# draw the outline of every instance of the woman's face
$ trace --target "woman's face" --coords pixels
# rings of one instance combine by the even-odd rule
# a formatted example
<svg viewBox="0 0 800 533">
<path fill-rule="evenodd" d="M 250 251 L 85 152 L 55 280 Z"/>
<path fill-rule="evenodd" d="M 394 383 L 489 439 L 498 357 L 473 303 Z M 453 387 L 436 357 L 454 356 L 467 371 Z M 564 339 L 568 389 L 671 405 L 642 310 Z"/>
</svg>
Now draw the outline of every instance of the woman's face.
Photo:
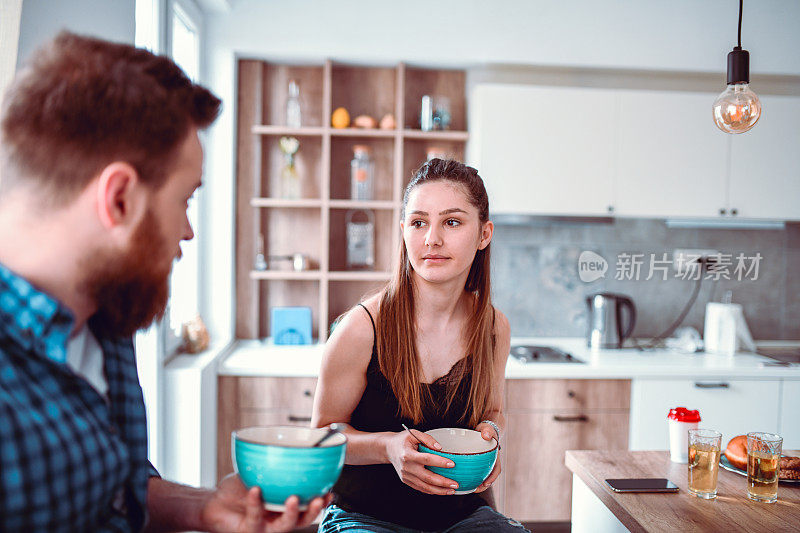
<svg viewBox="0 0 800 533">
<path fill-rule="evenodd" d="M 478 209 L 471 204 L 462 186 L 445 180 L 440 180 L 419 185 L 410 194 L 401 226 L 407 253 L 414 271 L 425 280 L 435 282 L 449 281 L 463 275 L 466 278 L 477 250 L 486 248 L 491 240 L 493 229 L 492 222 L 480 223 Z"/>
</svg>

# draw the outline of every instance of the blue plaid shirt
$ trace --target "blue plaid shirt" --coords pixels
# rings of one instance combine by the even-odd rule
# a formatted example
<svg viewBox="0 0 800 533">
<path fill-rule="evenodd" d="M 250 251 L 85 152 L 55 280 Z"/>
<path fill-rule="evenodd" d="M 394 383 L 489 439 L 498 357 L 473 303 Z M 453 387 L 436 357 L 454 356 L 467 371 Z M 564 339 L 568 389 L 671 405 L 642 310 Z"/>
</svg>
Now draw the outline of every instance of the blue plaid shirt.
<svg viewBox="0 0 800 533">
<path fill-rule="evenodd" d="M 145 410 L 135 362 L 132 339 L 105 339 L 89 324 L 103 351 L 105 374 L 109 385 L 107 401 L 85 380 L 66 366 L 67 342 L 73 323 L 73 315 L 58 302 L 0 264 L 0 531 L 140 531 L 146 518 L 146 493 L 149 476 L 157 474 L 147 460 L 147 436 Z"/>
</svg>

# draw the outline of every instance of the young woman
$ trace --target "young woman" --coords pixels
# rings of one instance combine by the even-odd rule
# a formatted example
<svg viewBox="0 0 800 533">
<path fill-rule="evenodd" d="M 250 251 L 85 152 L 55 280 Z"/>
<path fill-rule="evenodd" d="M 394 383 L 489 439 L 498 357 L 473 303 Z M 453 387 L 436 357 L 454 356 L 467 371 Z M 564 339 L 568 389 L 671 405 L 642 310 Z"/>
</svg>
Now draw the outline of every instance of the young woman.
<svg viewBox="0 0 800 533">
<path fill-rule="evenodd" d="M 434 439 L 422 432 L 439 427 L 459 427 L 479 430 L 485 440 L 498 439 L 505 426 L 502 404 L 505 366 L 511 344 L 507 318 L 490 304 L 490 245 L 493 232 L 484 185 L 476 170 L 456 161 L 432 159 L 417 171 L 404 194 L 401 225 L 403 238 L 399 264 L 392 281 L 381 292 L 350 310 L 343 318 L 326 345 L 315 402 L 312 425 L 342 424 L 348 439 L 346 464 L 334 490 L 334 503 L 328 508 L 318 531 L 496 531 L 524 532 L 522 525 L 492 510 L 490 493 L 483 493 L 497 478 L 501 470 L 499 458 L 491 473 L 473 495 L 453 495 L 458 486 L 451 480 L 427 470 L 425 466 L 453 466 L 447 458 L 418 452 L 416 438 L 433 449 L 442 449 Z M 412 428 L 413 436 L 403 430 L 402 423 Z"/>
</svg>

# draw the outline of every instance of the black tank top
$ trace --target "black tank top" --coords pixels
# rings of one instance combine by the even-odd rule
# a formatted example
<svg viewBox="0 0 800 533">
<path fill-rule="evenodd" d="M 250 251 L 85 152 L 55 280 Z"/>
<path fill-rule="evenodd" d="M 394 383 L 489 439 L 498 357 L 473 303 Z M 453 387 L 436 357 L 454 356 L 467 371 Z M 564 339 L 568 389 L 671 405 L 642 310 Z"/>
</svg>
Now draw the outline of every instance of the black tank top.
<svg viewBox="0 0 800 533">
<path fill-rule="evenodd" d="M 339 479 L 333 489 L 335 504 L 348 511 L 357 512 L 414 529 L 433 531 L 446 529 L 466 517 L 482 505 L 493 505 L 491 489 L 478 494 L 441 496 L 422 493 L 401 482 L 392 464 L 374 464 L 370 465 L 345 465 Z M 459 360 L 447 374 L 428 385 L 433 401 L 423 408 L 423 422 L 418 424 L 399 415 L 399 404 L 390 383 L 382 373 L 378 361 L 376 340 L 374 341 L 371 357 L 367 370 L 367 383 L 361 399 L 351 415 L 350 425 L 357 430 L 367 432 L 403 432 L 402 423 L 421 431 L 442 427 L 454 427 L 469 428 L 467 402 L 470 379 L 464 379 L 456 391 L 448 412 L 441 413 L 437 407 L 446 405 L 448 385 L 466 359 Z M 374 319 L 368 310 L 362 305 L 369 316 L 376 334 Z"/>
</svg>

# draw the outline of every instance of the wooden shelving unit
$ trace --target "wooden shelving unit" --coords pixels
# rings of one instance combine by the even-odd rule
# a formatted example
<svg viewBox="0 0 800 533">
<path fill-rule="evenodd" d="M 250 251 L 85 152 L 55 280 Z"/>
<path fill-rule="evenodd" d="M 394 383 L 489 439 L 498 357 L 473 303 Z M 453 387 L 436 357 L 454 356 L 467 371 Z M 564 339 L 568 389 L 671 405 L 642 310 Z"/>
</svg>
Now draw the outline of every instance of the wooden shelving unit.
<svg viewBox="0 0 800 533">
<path fill-rule="evenodd" d="M 312 310 L 313 327 L 318 343 L 326 341 L 331 323 L 343 312 L 389 280 L 400 240 L 399 220 L 403 191 L 414 171 L 425 161 L 428 148 L 436 147 L 455 159 L 463 160 L 467 133 L 464 71 L 420 68 L 400 64 L 394 67 L 352 65 L 328 61 L 320 65 L 296 65 L 241 58 L 238 67 L 236 234 L 236 338 L 251 339 L 270 336 L 269 309 L 275 306 L 309 306 Z M 348 271 L 346 267 L 345 215 L 349 209 L 371 210 L 375 220 L 375 270 Z M 350 163 L 355 143 L 369 145 L 375 166 L 374 200 L 360 201 L 350 199 Z M 301 143 L 294 160 L 302 181 L 301 199 L 280 198 L 280 174 L 284 160 L 277 141 L 283 136 L 295 136 Z M 447 96 L 450 101 L 452 121 L 450 130 L 426 132 L 419 130 L 420 99 L 426 94 Z M 265 253 L 269 256 L 303 253 L 310 257 L 312 270 L 297 272 L 290 270 L 253 270 L 259 236 L 264 235 Z M 348 128 L 336 130 L 330 126 L 331 111 L 344 106 L 352 117 L 365 113 L 378 119 L 391 112 L 398 123 L 393 130 Z M 289 80 L 295 80 L 299 85 L 303 127 L 285 127 L 285 107 Z"/>
</svg>

